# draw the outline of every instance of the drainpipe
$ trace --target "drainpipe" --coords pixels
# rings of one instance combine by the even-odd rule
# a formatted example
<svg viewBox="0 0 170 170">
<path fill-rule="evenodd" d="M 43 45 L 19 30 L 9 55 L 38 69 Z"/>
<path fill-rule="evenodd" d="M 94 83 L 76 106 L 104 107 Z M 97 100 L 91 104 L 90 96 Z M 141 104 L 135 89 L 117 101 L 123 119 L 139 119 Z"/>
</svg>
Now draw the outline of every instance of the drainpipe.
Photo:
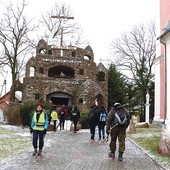
<svg viewBox="0 0 170 170">
<path fill-rule="evenodd" d="M 164 83 L 165 87 L 164 94 L 165 92 L 164 99 L 164 115 L 165 113 L 164 121 L 164 123 L 167 117 L 167 54 L 166 56 L 167 48 L 166 43 L 161 40 L 161 39 L 160 37 L 160 42 L 164 45 L 165 49 L 164 53 L 165 51 L 164 58 L 164 68 L 165 76 L 164 74 L 165 83 L 164 81 L 165 85 Z"/>
</svg>

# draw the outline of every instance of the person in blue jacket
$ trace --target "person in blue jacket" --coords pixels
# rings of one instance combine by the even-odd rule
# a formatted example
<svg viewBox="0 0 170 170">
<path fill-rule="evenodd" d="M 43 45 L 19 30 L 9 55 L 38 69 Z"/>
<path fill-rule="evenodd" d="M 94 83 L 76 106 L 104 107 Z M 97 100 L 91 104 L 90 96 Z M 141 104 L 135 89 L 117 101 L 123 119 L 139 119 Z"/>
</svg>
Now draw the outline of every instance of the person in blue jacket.
<svg viewBox="0 0 170 170">
<path fill-rule="evenodd" d="M 33 133 L 33 140 L 32 142 L 34 150 L 33 155 L 34 157 L 36 154 L 41 155 L 42 155 L 42 151 L 44 143 L 44 137 L 46 133 L 48 126 L 48 117 L 44 110 L 43 111 L 43 106 L 40 102 L 38 105 L 37 103 L 37 108 L 33 115 L 31 123 L 31 129 Z M 37 147 L 39 147 L 39 151 L 37 153 Z M 37 145 L 38 141 L 39 139 L 39 145 Z"/>
</svg>

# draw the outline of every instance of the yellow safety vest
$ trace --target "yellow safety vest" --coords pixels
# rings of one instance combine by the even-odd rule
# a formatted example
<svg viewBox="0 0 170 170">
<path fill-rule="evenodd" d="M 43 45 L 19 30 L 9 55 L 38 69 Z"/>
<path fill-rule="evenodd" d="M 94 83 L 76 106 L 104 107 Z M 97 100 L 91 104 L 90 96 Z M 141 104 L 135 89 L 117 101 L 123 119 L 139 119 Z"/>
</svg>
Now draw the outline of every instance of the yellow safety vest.
<svg viewBox="0 0 170 170">
<path fill-rule="evenodd" d="M 35 112 L 33 117 L 35 125 L 34 125 L 33 129 L 36 130 L 43 131 L 44 130 L 45 120 L 45 113 L 43 112 L 41 113 L 39 119 L 37 123 L 37 113 Z"/>
<path fill-rule="evenodd" d="M 58 115 L 56 111 L 54 109 L 51 113 L 52 120 L 58 120 Z"/>
</svg>

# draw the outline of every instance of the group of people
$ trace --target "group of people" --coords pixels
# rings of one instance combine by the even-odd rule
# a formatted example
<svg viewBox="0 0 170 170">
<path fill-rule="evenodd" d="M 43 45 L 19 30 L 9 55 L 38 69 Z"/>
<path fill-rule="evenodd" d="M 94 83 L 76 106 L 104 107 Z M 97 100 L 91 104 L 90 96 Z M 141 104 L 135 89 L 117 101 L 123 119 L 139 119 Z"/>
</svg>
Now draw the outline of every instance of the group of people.
<svg viewBox="0 0 170 170">
<path fill-rule="evenodd" d="M 104 141 L 105 137 L 105 127 L 106 123 L 107 113 L 104 107 L 99 108 L 97 105 L 93 105 L 91 108 L 91 109 L 88 116 L 90 129 L 91 138 L 90 138 L 93 142 L 95 137 L 95 132 L 96 126 L 98 126 L 98 130 L 99 140 L 103 139 Z"/>
<path fill-rule="evenodd" d="M 123 160 L 123 154 L 125 150 L 125 146 L 126 130 L 129 125 L 130 121 L 130 117 L 128 112 L 124 107 L 124 106 L 119 103 L 115 103 L 113 109 L 112 107 L 108 114 L 104 107 L 100 107 L 100 109 L 97 105 L 93 105 L 88 115 L 89 124 L 90 128 L 91 140 L 94 141 L 95 137 L 95 130 L 97 125 L 98 127 L 98 132 L 99 140 L 105 139 L 106 137 L 105 133 L 111 137 L 110 144 L 109 143 L 110 151 L 108 155 L 113 158 L 115 157 L 116 147 L 116 142 L 118 138 L 119 143 L 118 152 L 119 150 L 118 160 L 121 161 Z M 50 121 L 49 120 L 43 109 L 43 105 L 39 103 L 36 110 L 33 115 L 31 122 L 31 132 L 33 132 L 33 139 L 32 143 L 34 149 L 33 156 L 37 155 L 37 154 L 41 156 L 44 143 L 44 138 Z M 59 121 L 60 129 L 64 129 L 64 123 L 67 115 L 68 118 L 68 113 L 66 108 L 64 104 L 57 113 L 56 107 L 54 107 L 51 111 L 50 117 L 54 124 L 54 131 L 56 131 L 56 123 L 59 117 Z M 80 116 L 80 112 L 76 106 L 71 110 L 71 113 L 70 118 L 74 125 L 74 133 L 78 132 L 77 131 L 77 124 L 79 120 Z M 37 145 L 38 141 L 39 138 L 39 145 Z M 106 125 L 106 129 L 105 131 L 105 127 Z"/>
<path fill-rule="evenodd" d="M 119 103 L 115 103 L 113 109 L 112 107 L 108 114 L 104 107 L 98 108 L 98 106 L 94 105 L 92 106 L 88 116 L 89 120 L 91 138 L 90 138 L 93 142 L 95 137 L 95 132 L 96 126 L 98 126 L 98 130 L 99 140 L 103 139 L 101 138 L 105 139 L 105 132 L 107 133 L 107 137 L 110 135 L 111 138 L 109 146 L 110 147 L 110 151 L 108 155 L 113 158 L 115 157 L 116 146 L 117 138 L 119 142 L 118 152 L 119 152 L 118 156 L 118 160 L 121 161 L 123 160 L 123 154 L 125 150 L 125 146 L 126 130 L 129 125 L 130 121 L 130 117 L 128 112 L 124 107 L 124 106 Z M 106 132 L 105 129 L 105 124 L 106 126 Z"/>
</svg>

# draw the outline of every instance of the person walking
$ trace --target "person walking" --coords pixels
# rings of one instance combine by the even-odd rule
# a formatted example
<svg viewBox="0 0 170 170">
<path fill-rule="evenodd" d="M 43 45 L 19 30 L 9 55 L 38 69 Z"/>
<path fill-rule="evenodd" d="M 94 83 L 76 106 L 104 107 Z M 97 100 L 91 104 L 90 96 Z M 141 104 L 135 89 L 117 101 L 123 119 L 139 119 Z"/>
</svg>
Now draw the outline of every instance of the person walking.
<svg viewBox="0 0 170 170">
<path fill-rule="evenodd" d="M 31 129 L 33 133 L 33 140 L 32 142 L 34 150 L 33 155 L 34 157 L 37 153 L 37 148 L 39 147 L 38 155 L 42 155 L 42 151 L 44 144 L 44 137 L 46 133 L 48 126 L 48 117 L 46 113 L 45 113 L 43 109 L 43 106 L 40 102 L 38 105 L 37 103 L 37 108 L 32 117 L 31 125 Z M 39 145 L 37 144 L 38 142 L 39 139 Z"/>
<path fill-rule="evenodd" d="M 105 138 L 105 129 L 106 123 L 107 113 L 104 107 L 102 106 L 99 111 L 99 116 L 98 129 L 99 139 L 100 141 L 103 137 L 103 141 Z"/>
<path fill-rule="evenodd" d="M 56 108 L 56 106 L 54 106 L 51 112 L 51 119 L 53 122 L 53 131 L 56 132 L 56 123 L 58 119 L 58 114 Z"/>
<path fill-rule="evenodd" d="M 58 114 L 59 116 L 59 121 L 60 131 L 63 130 L 64 130 L 65 120 L 67 119 L 68 115 L 68 113 L 65 105 L 63 104 L 60 109 Z"/>
<path fill-rule="evenodd" d="M 119 144 L 118 152 L 119 150 L 118 160 L 121 161 L 123 160 L 123 154 L 125 150 L 125 146 L 126 130 L 128 126 L 130 121 L 130 117 L 128 111 L 119 103 L 115 103 L 113 108 L 112 108 L 108 114 L 108 117 L 106 123 L 106 133 L 111 135 L 111 140 L 109 146 L 110 147 L 110 151 L 108 155 L 113 158 L 115 157 L 116 145 L 117 138 L 118 138 Z"/>
<path fill-rule="evenodd" d="M 93 105 L 91 108 L 90 113 L 89 111 L 88 117 L 90 129 L 91 138 L 90 136 L 91 142 L 94 142 L 95 138 L 95 129 L 98 124 L 99 118 L 99 109 L 97 105 Z"/>
<path fill-rule="evenodd" d="M 71 121 L 73 121 L 74 127 L 74 131 L 72 132 L 77 133 L 77 124 L 80 118 L 80 112 L 76 106 L 74 106 L 73 110 L 71 112 Z"/>
</svg>

